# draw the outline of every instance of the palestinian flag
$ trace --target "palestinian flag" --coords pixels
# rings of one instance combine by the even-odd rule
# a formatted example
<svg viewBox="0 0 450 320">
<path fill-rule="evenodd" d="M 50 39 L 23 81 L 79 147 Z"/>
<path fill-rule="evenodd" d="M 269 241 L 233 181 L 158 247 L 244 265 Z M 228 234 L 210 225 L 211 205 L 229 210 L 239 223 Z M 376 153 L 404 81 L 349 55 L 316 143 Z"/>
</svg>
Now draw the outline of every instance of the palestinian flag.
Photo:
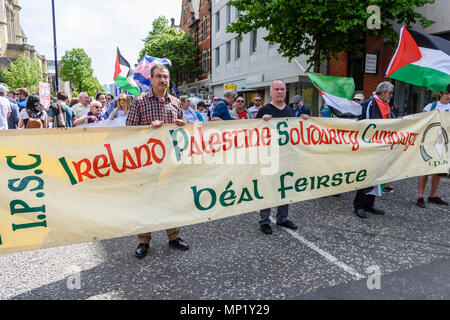
<svg viewBox="0 0 450 320">
<path fill-rule="evenodd" d="M 359 116 L 362 112 L 362 106 L 352 100 L 355 87 L 354 79 L 350 77 L 342 77 L 328 76 L 307 72 L 307 74 L 315 87 L 318 89 L 325 101 L 326 105 L 332 108 L 334 112 L 333 113 L 338 116 Z"/>
<path fill-rule="evenodd" d="M 425 34 L 411 29 L 408 29 L 403 26 L 400 31 L 400 38 L 398 47 L 390 64 L 386 73 L 386 77 L 406 82 L 418 86 L 425 87 L 435 91 L 446 92 L 446 88 L 450 83 L 450 42 L 442 38 Z"/>
<path fill-rule="evenodd" d="M 133 72 L 130 68 L 130 64 L 128 62 L 120 53 L 119 49 L 117 47 L 117 56 L 116 60 L 115 69 L 114 80 L 120 88 L 136 96 L 140 94 L 140 90 L 139 90 L 138 86 L 133 79 Z"/>
</svg>

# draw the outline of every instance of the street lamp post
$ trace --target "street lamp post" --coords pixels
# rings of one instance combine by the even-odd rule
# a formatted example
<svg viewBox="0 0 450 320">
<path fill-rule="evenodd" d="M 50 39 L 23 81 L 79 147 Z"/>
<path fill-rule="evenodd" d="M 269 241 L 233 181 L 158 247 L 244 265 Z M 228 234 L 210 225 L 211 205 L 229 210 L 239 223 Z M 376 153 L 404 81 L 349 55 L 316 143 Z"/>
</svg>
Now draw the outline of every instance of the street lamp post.
<svg viewBox="0 0 450 320">
<path fill-rule="evenodd" d="M 54 45 L 55 65 L 56 76 L 55 87 L 56 91 L 55 93 L 59 91 L 59 83 L 58 78 L 59 80 L 58 69 L 57 51 L 56 32 L 55 13 L 55 11 L 54 0 L 52 0 L 52 9 L 53 23 L 53 27 Z"/>
</svg>

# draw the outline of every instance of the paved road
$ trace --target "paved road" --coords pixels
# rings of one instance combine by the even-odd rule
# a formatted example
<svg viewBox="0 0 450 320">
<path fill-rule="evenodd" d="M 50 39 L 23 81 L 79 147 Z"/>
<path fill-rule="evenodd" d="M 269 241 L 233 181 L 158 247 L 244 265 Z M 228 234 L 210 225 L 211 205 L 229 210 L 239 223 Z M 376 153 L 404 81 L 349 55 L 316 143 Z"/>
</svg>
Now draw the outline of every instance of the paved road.
<svg viewBox="0 0 450 320">
<path fill-rule="evenodd" d="M 274 225 L 274 235 L 266 236 L 259 231 L 256 212 L 222 220 L 183 228 L 182 236 L 191 246 L 190 251 L 182 252 L 169 248 L 165 232 L 155 233 L 150 252 L 146 259 L 138 260 L 133 256 L 137 238 L 131 237 L 29 252 L 0 255 L 0 299 L 240 299 L 450 299 L 450 209 L 432 205 L 423 210 L 415 206 L 417 178 L 394 183 L 395 192 L 377 199 L 377 206 L 388 211 L 386 216 L 371 215 L 367 220 L 358 219 L 352 212 L 353 191 L 338 198 L 330 197 L 298 203 L 291 206 L 291 219 L 299 225 L 298 231 L 289 232 Z M 374 274 L 366 272 L 368 267 L 377 265 L 381 273 L 380 282 L 381 289 L 368 290 L 366 278 Z M 80 278 L 81 289 L 69 290 L 67 284 L 77 270 L 81 271 Z M 440 187 L 440 194 L 445 199 L 450 200 L 450 180 L 444 179 Z"/>
</svg>

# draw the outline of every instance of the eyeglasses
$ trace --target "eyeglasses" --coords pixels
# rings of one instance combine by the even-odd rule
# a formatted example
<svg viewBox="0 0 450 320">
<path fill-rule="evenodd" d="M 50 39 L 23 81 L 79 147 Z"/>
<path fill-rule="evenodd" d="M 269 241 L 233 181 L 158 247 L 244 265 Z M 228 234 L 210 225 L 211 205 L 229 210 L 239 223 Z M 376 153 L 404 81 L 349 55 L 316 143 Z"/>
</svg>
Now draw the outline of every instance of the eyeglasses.
<svg viewBox="0 0 450 320">
<path fill-rule="evenodd" d="M 155 77 L 156 78 L 160 80 L 162 79 L 167 80 L 169 79 L 169 76 L 167 75 L 156 74 Z"/>
<path fill-rule="evenodd" d="M 362 101 L 362 99 L 353 99 L 353 101 Z"/>
<path fill-rule="evenodd" d="M 253 100 L 256 102 L 260 102 L 262 100 L 258 99 Z"/>
<path fill-rule="evenodd" d="M 244 101 L 242 100 L 238 100 L 235 102 L 240 103 L 244 103 Z"/>
</svg>

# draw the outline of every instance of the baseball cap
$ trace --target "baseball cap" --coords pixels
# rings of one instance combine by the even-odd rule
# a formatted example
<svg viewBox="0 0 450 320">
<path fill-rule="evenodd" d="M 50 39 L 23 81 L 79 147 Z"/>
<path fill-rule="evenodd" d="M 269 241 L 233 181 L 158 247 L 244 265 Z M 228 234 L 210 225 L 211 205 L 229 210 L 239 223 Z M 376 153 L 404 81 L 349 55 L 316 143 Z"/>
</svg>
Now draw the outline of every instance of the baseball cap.
<svg viewBox="0 0 450 320">
<path fill-rule="evenodd" d="M 362 94 L 356 94 L 353 99 L 362 100 L 364 100 L 364 95 Z"/>
<path fill-rule="evenodd" d="M 299 95 L 295 95 L 292 101 L 292 102 L 294 105 L 298 103 L 298 102 L 302 100 L 302 97 Z"/>
<path fill-rule="evenodd" d="M 0 92 L 8 92 L 8 90 L 4 85 L 0 85 Z"/>
</svg>

